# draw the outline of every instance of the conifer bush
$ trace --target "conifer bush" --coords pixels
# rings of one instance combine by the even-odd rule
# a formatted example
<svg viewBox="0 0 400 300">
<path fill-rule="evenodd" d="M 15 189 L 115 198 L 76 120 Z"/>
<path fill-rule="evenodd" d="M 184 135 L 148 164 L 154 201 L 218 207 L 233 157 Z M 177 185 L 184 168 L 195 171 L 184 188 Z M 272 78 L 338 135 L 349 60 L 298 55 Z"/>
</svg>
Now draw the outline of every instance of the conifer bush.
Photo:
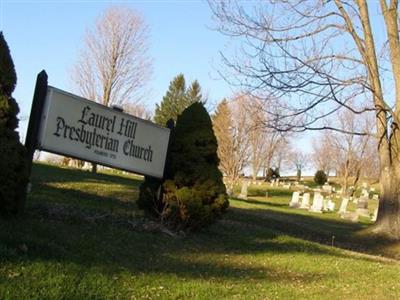
<svg viewBox="0 0 400 300">
<path fill-rule="evenodd" d="M 327 176 L 323 170 L 318 170 L 315 174 L 314 178 L 314 182 L 318 184 L 319 185 L 324 185 L 327 180 Z"/>
<path fill-rule="evenodd" d="M 217 143 L 212 127 L 212 123 L 208 113 L 201 102 L 196 102 L 187 108 L 178 118 L 171 145 L 169 160 L 166 175 L 166 181 L 163 185 L 164 192 L 163 197 L 164 210 L 163 217 L 168 223 L 177 228 L 187 228 L 196 229 L 208 225 L 228 207 L 229 203 L 227 198 L 225 186 L 222 179 L 222 174 L 218 168 Z"/>
<path fill-rule="evenodd" d="M 211 120 L 202 103 L 196 102 L 186 109 L 178 118 L 171 140 L 169 154 L 165 175 L 165 180 L 162 186 L 162 195 L 160 204 L 161 212 L 160 216 L 164 223 L 176 229 L 199 229 L 210 224 L 225 211 L 229 204 L 222 178 L 222 174 L 218 168 L 217 143 L 212 127 Z M 139 201 L 141 208 L 145 207 L 144 203 L 148 203 L 147 207 L 155 205 L 149 203 L 155 199 L 151 193 L 144 193 L 145 187 L 149 187 L 149 183 L 145 181 L 142 186 Z M 146 190 L 151 192 L 151 187 Z"/>
<path fill-rule="evenodd" d="M 13 62 L 6 42 L 2 33 L 0 33 L 0 151 L 1 155 L 0 164 L 0 213 L 10 213 L 14 214 L 23 211 L 25 199 L 25 194 L 28 177 L 26 150 L 19 140 L 19 135 L 16 130 L 18 126 L 18 120 L 17 115 L 19 112 L 18 104 L 12 96 L 16 83 L 16 75 Z"/>
</svg>

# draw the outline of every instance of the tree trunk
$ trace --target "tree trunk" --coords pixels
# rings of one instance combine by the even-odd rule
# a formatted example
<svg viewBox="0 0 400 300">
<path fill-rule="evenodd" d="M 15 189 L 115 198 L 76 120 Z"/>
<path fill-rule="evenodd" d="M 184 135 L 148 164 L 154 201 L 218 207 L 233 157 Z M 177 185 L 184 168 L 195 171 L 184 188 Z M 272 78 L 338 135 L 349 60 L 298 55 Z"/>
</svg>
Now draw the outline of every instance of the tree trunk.
<svg viewBox="0 0 400 300">
<path fill-rule="evenodd" d="M 399 164 L 397 160 L 396 163 L 392 163 L 391 167 L 385 167 L 381 169 L 380 182 L 381 192 L 377 220 L 373 229 L 373 232 L 385 235 L 396 239 L 400 239 L 400 187 Z"/>
<path fill-rule="evenodd" d="M 301 178 L 301 169 L 297 169 L 297 175 L 296 173 L 297 179 L 296 181 L 300 182 Z"/>
</svg>

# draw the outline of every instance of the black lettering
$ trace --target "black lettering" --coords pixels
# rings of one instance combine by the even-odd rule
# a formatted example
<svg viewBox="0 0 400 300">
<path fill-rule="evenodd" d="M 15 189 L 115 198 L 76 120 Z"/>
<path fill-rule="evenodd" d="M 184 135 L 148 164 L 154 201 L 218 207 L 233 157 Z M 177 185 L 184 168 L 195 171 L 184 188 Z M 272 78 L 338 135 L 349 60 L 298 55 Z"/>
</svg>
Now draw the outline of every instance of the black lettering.
<svg viewBox="0 0 400 300">
<path fill-rule="evenodd" d="M 59 132 L 60 130 L 64 129 L 65 125 L 65 122 L 63 118 L 61 117 L 57 117 L 57 127 L 56 132 L 53 133 L 55 136 L 60 137 L 60 133 Z"/>
<path fill-rule="evenodd" d="M 81 119 L 80 119 L 77 121 L 85 125 L 87 124 L 87 120 L 86 122 L 85 118 L 90 110 L 91 110 L 90 106 L 86 106 L 82 111 L 82 114 Z"/>
</svg>

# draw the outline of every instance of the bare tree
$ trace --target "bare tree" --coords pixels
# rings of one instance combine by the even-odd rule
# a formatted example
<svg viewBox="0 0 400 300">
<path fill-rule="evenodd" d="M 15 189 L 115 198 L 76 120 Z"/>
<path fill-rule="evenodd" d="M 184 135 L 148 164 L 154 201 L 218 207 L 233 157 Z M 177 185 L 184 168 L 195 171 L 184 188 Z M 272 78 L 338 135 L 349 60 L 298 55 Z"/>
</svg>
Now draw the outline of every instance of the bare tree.
<svg viewBox="0 0 400 300">
<path fill-rule="evenodd" d="M 248 113 L 248 118 L 250 127 L 248 133 L 250 152 L 250 162 L 254 181 L 262 168 L 265 176 L 267 170 L 271 167 L 272 160 L 282 140 L 289 137 L 289 133 L 282 134 L 282 133 L 270 128 L 274 125 L 269 124 L 275 120 L 269 116 L 269 114 L 265 112 L 264 103 L 260 99 L 247 96 L 245 102 Z M 286 151 L 282 147 L 281 151 Z"/>
<path fill-rule="evenodd" d="M 270 168 L 274 167 L 276 169 L 280 172 L 282 169 L 282 165 L 283 165 L 288 161 L 289 161 L 290 154 L 292 153 L 292 149 L 288 138 L 286 135 L 282 135 L 282 138 L 278 140 L 275 140 L 274 147 L 270 150 L 274 150 L 272 151 L 271 152 L 270 160 L 267 161 L 268 163 L 266 170 L 267 171 L 269 167 Z"/>
<path fill-rule="evenodd" d="M 373 124 L 368 116 L 364 114 L 362 119 L 357 119 L 355 114 L 349 111 L 345 111 L 338 115 L 338 128 L 355 131 L 361 131 L 369 133 L 371 135 L 364 135 L 360 136 L 345 134 L 338 132 L 332 133 L 330 136 L 331 151 L 329 152 L 332 154 L 331 159 L 334 161 L 338 168 L 337 174 L 342 178 L 342 188 L 345 193 L 349 193 L 348 189 L 350 185 L 356 186 L 366 166 L 374 161 L 373 156 L 377 157 L 377 154 L 371 146 L 371 144 L 375 146 L 372 135 L 373 131 Z"/>
<path fill-rule="evenodd" d="M 142 119 L 149 120 L 153 119 L 152 118 L 152 114 L 143 104 L 139 103 L 125 103 L 123 106 L 123 111 L 127 113 Z"/>
<path fill-rule="evenodd" d="M 223 76 L 233 84 L 247 87 L 250 92 L 256 92 L 261 98 L 263 91 L 272 94 L 281 101 L 281 114 L 276 116 L 278 130 L 289 130 L 296 131 L 330 129 L 350 134 L 362 135 L 366 132 L 357 132 L 326 125 L 320 121 L 330 116 L 339 110 L 349 110 L 357 115 L 369 111 L 375 111 L 376 136 L 380 166 L 381 195 L 378 216 L 373 231 L 400 238 L 400 150 L 399 138 L 400 110 L 400 61 L 399 8 L 397 0 L 365 1 L 367 0 L 344 1 L 340 0 L 324 1 L 297 0 L 291 1 L 272 0 L 268 2 L 256 2 L 251 5 L 235 1 L 209 2 L 215 17 L 218 21 L 220 31 L 233 37 L 244 37 L 240 46 L 240 58 L 223 56 L 223 60 L 230 73 Z M 380 15 L 373 16 L 379 21 L 383 21 L 384 27 L 372 27 L 370 5 L 373 10 L 380 11 Z M 387 41 L 377 38 L 377 31 L 385 33 Z M 287 122 L 288 118 L 297 117 L 297 122 Z"/>
<path fill-rule="evenodd" d="M 115 6 L 108 9 L 98 18 L 93 29 L 86 32 L 84 45 L 79 54 L 78 59 L 72 70 L 71 79 L 78 93 L 83 97 L 107 106 L 123 106 L 129 104 L 131 109 L 134 104 L 138 105 L 143 98 L 146 86 L 151 74 L 151 61 L 148 55 L 148 28 L 140 14 L 127 7 Z M 92 171 L 96 173 L 96 167 L 94 163 Z"/>
<path fill-rule="evenodd" d="M 333 158 L 335 154 L 332 144 L 331 139 L 332 139 L 330 131 L 324 131 L 317 138 L 312 139 L 312 147 L 313 151 L 311 157 L 315 166 L 318 170 L 322 170 L 329 177 L 331 171 L 335 170 L 334 164 L 334 160 Z"/>
<path fill-rule="evenodd" d="M 296 170 L 296 180 L 300 182 L 301 178 L 302 172 L 307 165 L 309 160 L 309 155 L 299 150 L 294 150 L 288 155 L 289 162 Z"/>
<path fill-rule="evenodd" d="M 85 41 L 71 75 L 73 83 L 82 96 L 108 106 L 116 105 L 121 106 L 127 102 L 136 103 L 143 99 L 146 85 L 151 75 L 152 65 L 148 53 L 148 36 L 149 30 L 140 14 L 127 7 L 115 6 L 106 10 L 97 20 L 94 28 L 86 32 Z"/>
</svg>

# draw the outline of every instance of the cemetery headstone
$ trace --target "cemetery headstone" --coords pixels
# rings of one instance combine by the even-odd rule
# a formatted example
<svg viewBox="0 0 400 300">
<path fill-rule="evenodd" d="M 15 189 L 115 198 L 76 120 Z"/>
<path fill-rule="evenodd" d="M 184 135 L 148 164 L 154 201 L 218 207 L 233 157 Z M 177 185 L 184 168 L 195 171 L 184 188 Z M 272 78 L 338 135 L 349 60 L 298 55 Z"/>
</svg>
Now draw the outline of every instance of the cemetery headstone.
<svg viewBox="0 0 400 300">
<path fill-rule="evenodd" d="M 368 198 L 369 197 L 369 193 L 367 189 L 365 188 L 363 188 L 361 192 L 361 196 L 364 197 Z"/>
<path fill-rule="evenodd" d="M 327 203 L 327 210 L 333 212 L 335 209 L 335 202 L 333 202 L 330 198 Z"/>
<path fill-rule="evenodd" d="M 247 200 L 248 190 L 248 181 L 244 180 L 245 181 L 242 181 L 241 193 L 239 194 L 238 198 Z"/>
<path fill-rule="evenodd" d="M 366 197 L 360 197 L 360 198 L 357 203 L 356 212 L 358 215 L 363 216 L 369 217 L 368 202 L 368 198 Z"/>
<path fill-rule="evenodd" d="M 348 198 L 343 198 L 338 212 L 340 214 L 345 214 L 347 212 L 347 208 L 349 200 Z"/>
<path fill-rule="evenodd" d="M 332 186 L 331 186 L 327 183 L 325 183 L 322 187 L 323 191 L 327 192 L 328 193 L 332 193 Z"/>
<path fill-rule="evenodd" d="M 313 203 L 309 211 L 312 212 L 322 213 L 323 207 L 324 198 L 321 194 L 320 192 L 316 191 L 314 193 Z"/>
<path fill-rule="evenodd" d="M 310 207 L 310 193 L 304 193 L 302 197 L 302 200 L 300 206 L 301 209 L 309 209 Z"/>
<path fill-rule="evenodd" d="M 290 200 L 289 207 L 294 208 L 298 208 L 300 205 L 299 201 L 300 199 L 300 193 L 298 192 L 293 192 L 291 202 Z"/>
</svg>

